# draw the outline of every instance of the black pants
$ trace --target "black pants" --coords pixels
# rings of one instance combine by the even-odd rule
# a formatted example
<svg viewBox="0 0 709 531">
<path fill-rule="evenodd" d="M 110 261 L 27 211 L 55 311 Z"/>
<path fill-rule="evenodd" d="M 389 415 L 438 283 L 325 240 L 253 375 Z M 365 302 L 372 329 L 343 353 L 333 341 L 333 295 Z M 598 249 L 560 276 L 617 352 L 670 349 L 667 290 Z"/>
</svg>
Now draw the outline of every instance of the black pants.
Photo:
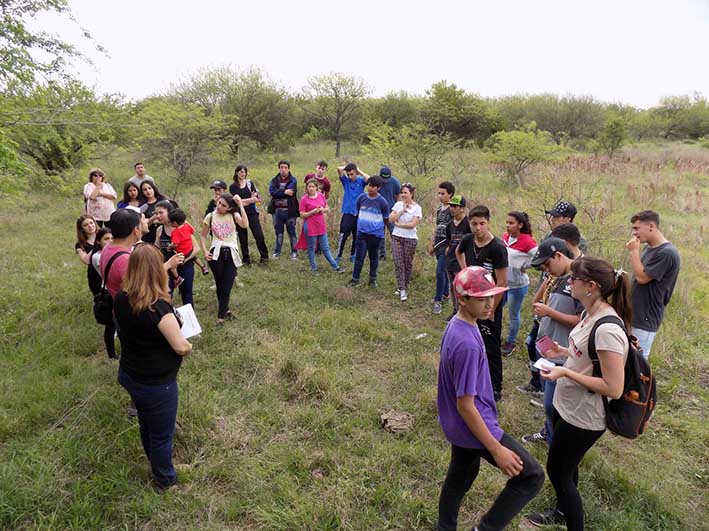
<svg viewBox="0 0 709 531">
<path fill-rule="evenodd" d="M 495 309 L 494 320 L 478 320 L 477 323 L 485 344 L 491 380 L 494 392 L 501 394 L 502 390 L 503 372 L 501 349 L 501 341 L 503 310 L 502 304 Z"/>
<path fill-rule="evenodd" d="M 229 303 L 231 290 L 235 279 L 237 275 L 237 270 L 232 258 L 231 249 L 222 246 L 218 259 L 209 261 L 209 265 L 215 280 L 218 302 L 218 319 L 224 319 L 229 309 Z"/>
<path fill-rule="evenodd" d="M 603 434 L 605 430 L 596 431 L 579 428 L 572 425 L 563 420 L 555 408 L 552 415 L 554 426 L 553 436 L 547 460 L 547 471 L 557 496 L 557 509 L 563 513 L 565 517 L 568 531 L 580 531 L 584 529 L 582 500 L 578 491 L 578 467 L 584 456 L 593 445 Z"/>
<path fill-rule="evenodd" d="M 539 357 L 536 347 L 536 341 L 538 340 L 539 322 L 535 319 L 526 341 L 527 351 L 528 351 L 529 365 L 531 375 L 529 384 L 541 389 L 542 388 L 542 384 L 539 373 L 539 370 L 534 367 L 534 364 Z"/>
<path fill-rule="evenodd" d="M 349 214 L 343 214 L 340 221 L 338 245 L 337 254 L 337 258 L 342 258 L 347 239 L 351 234 L 352 238 L 352 242 L 350 252 L 350 256 L 354 256 L 356 247 L 357 220 L 357 216 Z"/>
<path fill-rule="evenodd" d="M 544 470 L 521 444 L 507 434 L 503 434 L 500 443 L 518 455 L 523 460 L 523 468 L 520 474 L 509 479 L 493 504 L 477 525 L 479 531 L 503 530 L 509 523 L 542 488 L 544 481 Z M 439 500 L 439 512 L 438 531 L 456 531 L 457 521 L 460 506 L 465 495 L 478 475 L 481 457 L 496 467 L 494 459 L 487 450 L 464 448 L 452 445 L 451 450 L 451 460 L 441 492 Z"/>
<path fill-rule="evenodd" d="M 260 259 L 264 261 L 268 259 L 268 250 L 265 242 L 264 235 L 260 222 L 260 218 L 258 213 L 248 214 L 249 227 L 258 249 L 260 255 Z M 237 226 L 237 231 L 241 250 L 242 260 L 244 264 L 250 264 L 251 262 L 248 243 L 248 230 Z"/>
<path fill-rule="evenodd" d="M 379 261 L 379 249 L 381 238 L 374 235 L 363 233 L 358 233 L 356 241 L 357 243 L 356 248 L 355 263 L 354 265 L 352 279 L 358 281 L 360 277 L 364 262 L 367 255 L 369 256 L 370 264 L 369 277 L 370 283 L 376 280 Z"/>
<path fill-rule="evenodd" d="M 112 320 L 110 324 L 106 325 L 104 328 L 104 341 L 106 350 L 109 358 L 113 359 L 116 358 L 115 341 L 114 341 L 116 329 L 115 328 Z"/>
</svg>

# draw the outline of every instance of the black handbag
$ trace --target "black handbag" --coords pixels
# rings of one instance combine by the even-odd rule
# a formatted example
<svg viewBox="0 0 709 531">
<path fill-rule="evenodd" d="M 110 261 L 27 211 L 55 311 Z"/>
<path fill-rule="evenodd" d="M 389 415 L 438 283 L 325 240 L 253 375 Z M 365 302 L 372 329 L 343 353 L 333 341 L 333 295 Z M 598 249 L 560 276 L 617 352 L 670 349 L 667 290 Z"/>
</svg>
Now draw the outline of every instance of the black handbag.
<svg viewBox="0 0 709 531">
<path fill-rule="evenodd" d="M 121 255 L 129 254 L 129 251 L 120 251 L 111 257 L 106 267 L 101 287 L 98 293 L 94 296 L 93 313 L 98 324 L 105 325 L 111 324 L 113 320 L 113 299 L 112 297 L 106 288 L 106 280 L 108 277 L 113 262 Z"/>
</svg>

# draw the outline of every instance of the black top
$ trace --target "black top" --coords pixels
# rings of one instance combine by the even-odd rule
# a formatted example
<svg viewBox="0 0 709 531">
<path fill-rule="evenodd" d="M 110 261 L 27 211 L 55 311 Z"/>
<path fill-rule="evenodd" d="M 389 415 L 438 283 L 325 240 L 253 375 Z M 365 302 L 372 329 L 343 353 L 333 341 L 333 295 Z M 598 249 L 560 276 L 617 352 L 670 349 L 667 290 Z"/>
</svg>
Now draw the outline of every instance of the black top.
<svg viewBox="0 0 709 531">
<path fill-rule="evenodd" d="M 85 252 L 90 255 L 87 271 L 87 279 L 89 288 L 93 295 L 96 295 L 100 290 L 102 283 L 102 278 L 91 263 L 91 258 L 94 252 L 95 252 L 101 248 L 98 244 L 82 243 L 77 242 L 75 245 L 75 251 L 80 248 Z"/>
<path fill-rule="evenodd" d="M 232 183 L 229 188 L 229 192 L 233 195 L 238 195 L 242 199 L 249 199 L 252 197 L 252 193 L 257 191 L 254 185 L 251 181 L 247 179 L 244 187 L 239 187 L 237 182 Z M 250 203 L 252 204 L 245 205 L 244 209 L 247 215 L 255 214 L 258 212 L 255 203 Z"/>
<path fill-rule="evenodd" d="M 663 319 L 665 307 L 669 302 L 673 292 L 680 268 L 680 256 L 675 246 L 668 241 L 654 248 L 647 246 L 642 254 L 641 259 L 645 273 L 653 279 L 646 284 L 638 284 L 634 279 L 632 294 L 632 326 L 646 331 L 657 332 Z"/>
<path fill-rule="evenodd" d="M 149 226 L 149 233 L 142 235 L 142 241 L 148 243 L 154 243 L 156 238 L 156 232 L 159 225 L 158 223 L 152 224 L 152 222 Z M 148 219 L 154 215 L 156 206 L 159 201 L 155 201 L 153 204 L 146 203 L 141 207 L 141 211 L 145 216 Z"/>
<path fill-rule="evenodd" d="M 496 283 L 495 269 L 503 269 L 508 267 L 508 253 L 504 244 L 501 239 L 495 236 L 489 243 L 482 247 L 478 247 L 475 243 L 474 235 L 472 233 L 466 235 L 462 238 L 458 249 L 465 254 L 467 266 L 481 266 L 491 273 Z"/>
<path fill-rule="evenodd" d="M 205 217 L 216 209 L 216 201 L 215 199 L 211 199 L 208 204 L 204 215 Z"/>
<path fill-rule="evenodd" d="M 446 227 L 446 250 L 447 272 L 457 273 L 461 270 L 457 260 L 455 252 L 460 242 L 465 235 L 471 233 L 469 222 L 467 217 L 465 217 L 456 225 L 454 218 L 451 220 Z"/>
<path fill-rule="evenodd" d="M 158 329 L 158 325 L 163 316 L 174 312 L 172 305 L 166 301 L 160 300 L 153 304 L 153 311 L 146 310 L 136 315 L 130 306 L 127 294 L 121 290 L 116 296 L 114 302 L 114 311 L 121 331 L 120 335 L 122 350 L 119 367 L 137 382 L 146 385 L 157 385 L 166 384 L 174 381 L 182 361 L 182 357 L 175 353 L 164 336 Z"/>
</svg>

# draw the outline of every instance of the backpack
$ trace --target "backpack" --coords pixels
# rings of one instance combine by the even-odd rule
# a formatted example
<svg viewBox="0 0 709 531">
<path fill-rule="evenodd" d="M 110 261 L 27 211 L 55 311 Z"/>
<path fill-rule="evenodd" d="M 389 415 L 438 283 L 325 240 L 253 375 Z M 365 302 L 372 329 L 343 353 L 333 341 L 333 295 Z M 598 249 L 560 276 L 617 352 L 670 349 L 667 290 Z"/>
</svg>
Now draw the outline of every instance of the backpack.
<svg viewBox="0 0 709 531">
<path fill-rule="evenodd" d="M 622 396 L 618 399 L 609 400 L 606 396 L 602 396 L 603 403 L 606 413 L 606 423 L 609 430 L 616 434 L 629 439 L 634 439 L 643 433 L 653 413 L 656 403 L 656 382 L 649 363 L 644 357 L 636 339 L 632 336 L 628 336 L 629 350 L 624 369 L 624 383 Z M 600 363 L 595 345 L 595 335 L 598 327 L 607 323 L 614 323 L 621 327 L 627 336 L 626 328 L 620 318 L 616 316 L 604 316 L 594 324 L 589 337 L 589 356 L 593 364 L 593 377 L 602 377 Z"/>
<path fill-rule="evenodd" d="M 121 255 L 129 254 L 129 251 L 120 251 L 111 257 L 107 264 L 104 272 L 104 276 L 100 290 L 94 297 L 93 313 L 98 324 L 105 325 L 110 325 L 113 321 L 113 299 L 112 297 L 106 288 L 106 280 L 108 277 L 113 262 Z"/>
</svg>

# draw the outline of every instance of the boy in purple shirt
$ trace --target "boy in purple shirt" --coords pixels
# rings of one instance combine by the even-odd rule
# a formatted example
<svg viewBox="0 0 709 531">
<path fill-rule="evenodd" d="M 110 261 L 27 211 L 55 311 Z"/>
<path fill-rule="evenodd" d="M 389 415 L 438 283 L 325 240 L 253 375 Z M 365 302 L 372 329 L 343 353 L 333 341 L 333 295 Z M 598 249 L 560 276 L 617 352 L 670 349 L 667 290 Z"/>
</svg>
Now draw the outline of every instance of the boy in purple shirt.
<svg viewBox="0 0 709 531">
<path fill-rule="evenodd" d="M 541 489 L 544 481 L 543 469 L 521 444 L 504 432 L 498 424 L 496 407 L 483 339 L 476 322 L 490 318 L 494 304 L 494 295 L 504 292 L 508 288 L 496 286 L 491 274 L 483 267 L 471 266 L 461 270 L 454 279 L 452 290 L 458 301 L 459 309 L 447 326 L 442 338 L 437 401 L 440 425 L 451 446 L 451 460 L 439 499 L 439 531 L 456 530 L 458 513 L 462 500 L 478 474 L 481 457 L 510 477 L 490 509 L 482 517 L 475 531 L 503 530 L 510 522 Z"/>
</svg>

